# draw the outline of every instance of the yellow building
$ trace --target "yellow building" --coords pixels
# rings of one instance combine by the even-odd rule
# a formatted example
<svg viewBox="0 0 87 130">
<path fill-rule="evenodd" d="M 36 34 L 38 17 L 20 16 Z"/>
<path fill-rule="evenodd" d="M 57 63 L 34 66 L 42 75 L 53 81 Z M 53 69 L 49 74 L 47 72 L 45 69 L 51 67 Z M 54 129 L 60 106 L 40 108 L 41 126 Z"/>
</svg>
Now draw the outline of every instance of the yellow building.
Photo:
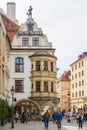
<svg viewBox="0 0 87 130">
<path fill-rule="evenodd" d="M 15 33 L 15 29 L 17 27 L 18 29 L 18 26 L 16 25 L 3 14 L 3 12 L 1 12 L 0 15 L 0 98 L 4 100 L 8 100 L 10 95 L 9 94 L 8 84 L 9 76 L 8 64 L 9 56 L 9 52 L 11 49 L 11 42 L 13 38 Z M 12 29 L 13 27 L 14 29 Z"/>
<path fill-rule="evenodd" d="M 87 111 L 86 110 L 87 100 L 87 52 L 85 52 L 81 55 L 79 55 L 77 60 L 70 65 L 71 69 L 71 97 L 72 103 L 71 101 L 72 108 L 74 111 L 83 110 Z"/>
<path fill-rule="evenodd" d="M 70 88 L 71 84 L 70 75 L 70 71 L 65 71 L 67 72 L 64 72 L 60 78 L 59 80 L 58 78 L 57 86 L 57 90 L 58 96 L 60 99 L 60 103 L 58 104 L 58 108 L 61 110 L 69 111 L 67 110 L 71 109 L 71 105 L 70 102 L 71 104 L 70 100 L 71 102 L 70 95 Z"/>
</svg>

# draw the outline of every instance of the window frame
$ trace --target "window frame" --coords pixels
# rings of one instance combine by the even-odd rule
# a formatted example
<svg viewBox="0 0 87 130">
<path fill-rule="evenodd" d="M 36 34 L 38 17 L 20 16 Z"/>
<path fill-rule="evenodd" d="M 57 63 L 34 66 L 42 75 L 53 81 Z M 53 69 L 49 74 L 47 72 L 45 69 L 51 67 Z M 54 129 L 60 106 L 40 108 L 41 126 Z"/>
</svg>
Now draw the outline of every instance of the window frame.
<svg viewBox="0 0 87 130">
<path fill-rule="evenodd" d="M 39 46 L 39 37 L 33 37 L 32 40 L 32 46 Z"/>
<path fill-rule="evenodd" d="M 15 92 L 18 93 L 23 93 L 24 91 L 24 80 L 22 79 L 16 79 L 15 82 Z M 17 83 L 18 81 L 20 84 L 18 87 L 22 87 L 21 86 L 23 87 L 22 90 L 19 88 L 17 88 Z M 23 84 L 21 84 L 21 83 L 22 83 Z M 18 89 L 18 90 L 17 91 L 17 89 Z M 20 92 L 20 90 L 21 90 L 21 91 Z"/>
<path fill-rule="evenodd" d="M 29 46 L 29 37 L 22 37 L 22 46 Z"/>
<path fill-rule="evenodd" d="M 20 73 L 23 73 L 24 71 L 24 58 L 20 57 L 16 57 L 18 58 L 15 58 L 15 72 L 18 73 L 16 72 Z M 22 61 L 22 62 L 21 63 L 21 61 Z"/>
</svg>

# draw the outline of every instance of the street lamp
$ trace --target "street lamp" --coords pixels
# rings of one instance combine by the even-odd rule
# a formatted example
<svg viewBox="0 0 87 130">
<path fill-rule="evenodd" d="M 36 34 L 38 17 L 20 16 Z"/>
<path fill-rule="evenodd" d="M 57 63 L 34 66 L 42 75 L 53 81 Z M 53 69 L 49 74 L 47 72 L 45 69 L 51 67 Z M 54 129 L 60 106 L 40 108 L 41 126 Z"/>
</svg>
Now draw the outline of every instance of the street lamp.
<svg viewBox="0 0 87 130">
<path fill-rule="evenodd" d="M 14 102 L 14 95 L 15 91 L 13 85 L 11 89 L 12 101 L 12 119 L 11 124 L 11 128 L 14 128 L 14 108 L 13 104 Z"/>
</svg>

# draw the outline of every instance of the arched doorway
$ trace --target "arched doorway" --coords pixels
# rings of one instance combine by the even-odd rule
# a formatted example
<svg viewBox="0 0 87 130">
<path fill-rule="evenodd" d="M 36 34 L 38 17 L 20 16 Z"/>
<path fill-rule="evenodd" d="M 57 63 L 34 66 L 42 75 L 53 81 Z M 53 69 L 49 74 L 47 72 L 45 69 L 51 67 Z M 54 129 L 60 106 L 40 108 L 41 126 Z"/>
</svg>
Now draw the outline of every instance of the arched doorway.
<svg viewBox="0 0 87 130">
<path fill-rule="evenodd" d="M 21 100 L 16 103 L 15 102 L 14 109 L 14 114 L 15 114 L 17 110 L 20 116 L 21 116 L 23 112 L 28 113 L 30 114 L 31 118 L 31 120 L 40 120 L 41 118 L 40 109 L 37 103 L 29 99 L 25 100 L 27 99 L 23 99 Z"/>
</svg>

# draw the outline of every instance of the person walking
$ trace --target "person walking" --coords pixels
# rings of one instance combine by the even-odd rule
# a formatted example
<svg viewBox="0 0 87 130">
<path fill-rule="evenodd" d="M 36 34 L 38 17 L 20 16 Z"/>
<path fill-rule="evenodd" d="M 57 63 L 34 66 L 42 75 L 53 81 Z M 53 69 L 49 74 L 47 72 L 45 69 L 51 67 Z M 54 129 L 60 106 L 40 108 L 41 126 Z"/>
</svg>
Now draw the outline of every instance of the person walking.
<svg viewBox="0 0 87 130">
<path fill-rule="evenodd" d="M 15 119 L 16 124 L 17 123 L 19 118 L 18 110 L 17 112 L 16 110 Z"/>
<path fill-rule="evenodd" d="M 60 112 L 57 112 L 55 115 L 56 122 L 58 129 L 58 130 L 62 128 L 61 127 L 62 115 Z"/>
<path fill-rule="evenodd" d="M 83 120 L 83 115 L 81 114 L 79 114 L 78 121 L 78 129 L 82 128 L 81 129 L 84 127 L 82 126 Z"/>
<path fill-rule="evenodd" d="M 48 111 L 49 110 L 47 110 L 44 115 L 43 117 L 44 119 L 44 123 L 45 129 L 48 129 L 49 126 L 50 114 Z"/>
<path fill-rule="evenodd" d="M 55 115 L 55 113 L 56 115 L 55 110 L 52 115 L 53 124 L 57 123 L 56 122 Z"/>
</svg>

